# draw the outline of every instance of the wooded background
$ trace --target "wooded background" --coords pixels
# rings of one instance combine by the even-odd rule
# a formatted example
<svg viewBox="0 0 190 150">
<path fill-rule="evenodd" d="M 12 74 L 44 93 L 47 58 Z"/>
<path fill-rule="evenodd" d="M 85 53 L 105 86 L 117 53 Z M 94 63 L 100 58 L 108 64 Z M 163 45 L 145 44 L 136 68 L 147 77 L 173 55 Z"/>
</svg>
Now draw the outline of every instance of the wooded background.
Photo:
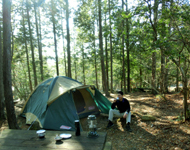
<svg viewBox="0 0 190 150">
<path fill-rule="evenodd" d="M 168 87 L 175 86 L 177 91 L 179 91 L 179 84 L 182 83 L 184 98 L 184 115 L 186 119 L 187 106 L 190 57 L 190 5 L 188 0 L 142 0 L 138 1 L 120 0 L 79 0 L 75 1 L 61 0 L 11 0 L 3 0 L 2 5 L 0 31 L 0 58 L 0 109 L 4 107 L 4 99 L 10 102 L 14 99 L 26 100 L 29 95 L 39 83 L 50 77 L 62 75 L 70 77 L 88 85 L 93 85 L 108 96 L 110 92 L 121 90 L 125 93 L 133 91 L 137 88 L 144 87 L 150 87 L 155 95 L 158 91 L 162 94 L 168 92 Z M 1 119 L 4 113 L 1 109 Z"/>
</svg>

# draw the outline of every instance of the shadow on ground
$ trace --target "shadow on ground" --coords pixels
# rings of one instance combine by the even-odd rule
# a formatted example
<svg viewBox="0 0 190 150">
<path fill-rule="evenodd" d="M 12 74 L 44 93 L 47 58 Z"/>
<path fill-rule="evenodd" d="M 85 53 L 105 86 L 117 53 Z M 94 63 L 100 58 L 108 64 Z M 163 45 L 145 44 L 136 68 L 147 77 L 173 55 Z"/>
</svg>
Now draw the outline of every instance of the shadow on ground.
<svg viewBox="0 0 190 150">
<path fill-rule="evenodd" d="M 111 129 L 106 129 L 108 121 L 108 117 L 99 115 L 97 117 L 98 127 L 98 131 L 107 131 L 107 141 L 112 141 L 112 150 L 134 150 L 159 149 L 157 150 L 166 149 L 172 150 L 177 149 L 182 150 L 186 150 L 190 149 L 190 143 L 189 139 L 190 133 L 190 123 L 184 124 L 185 123 L 176 122 L 176 119 L 182 110 L 182 106 L 181 99 L 169 99 L 166 101 L 157 100 L 155 96 L 145 93 L 140 93 L 136 94 L 124 95 L 129 100 L 132 107 L 133 112 L 131 126 L 132 132 L 125 131 L 125 120 L 114 118 L 114 125 Z M 156 121 L 145 121 L 147 122 L 141 120 L 142 115 L 152 115 L 156 117 Z M 80 122 L 86 123 L 84 119 Z M 84 130 L 88 130 L 87 126 Z"/>
</svg>

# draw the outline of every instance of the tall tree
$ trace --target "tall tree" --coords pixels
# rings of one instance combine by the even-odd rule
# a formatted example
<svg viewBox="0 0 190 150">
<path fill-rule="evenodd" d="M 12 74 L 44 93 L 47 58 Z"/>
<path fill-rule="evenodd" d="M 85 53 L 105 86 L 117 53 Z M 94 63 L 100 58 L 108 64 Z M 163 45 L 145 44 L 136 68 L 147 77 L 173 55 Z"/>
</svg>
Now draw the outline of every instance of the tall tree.
<svg viewBox="0 0 190 150">
<path fill-rule="evenodd" d="M 32 55 L 32 63 L 33 67 L 34 79 L 35 85 L 36 87 L 38 83 L 37 80 L 37 76 L 36 69 L 35 58 L 34 53 L 33 40 L 32 31 L 30 21 L 29 9 L 29 5 L 28 0 L 26 0 L 27 14 L 28 23 L 30 36 L 30 44 Z"/>
<path fill-rule="evenodd" d="M 55 4 L 53 0 L 51 0 L 51 5 L 52 13 L 51 11 L 52 17 L 53 28 L 54 40 L 55 52 L 56 62 L 56 66 L 57 76 L 59 76 L 59 66 L 58 61 L 57 46 L 56 32 L 56 28 L 55 25 L 56 27 L 55 19 L 55 15 L 56 11 L 55 8 Z"/>
<path fill-rule="evenodd" d="M 41 16 L 40 7 L 38 7 L 39 11 L 38 10 L 39 14 L 39 45 L 40 43 L 39 47 L 40 55 L 39 53 L 40 57 L 39 55 L 40 59 L 40 64 L 41 68 L 40 69 L 42 70 L 40 71 L 42 75 L 41 74 L 41 79 L 43 82 L 44 78 L 43 64 L 43 60 L 42 47 L 42 40 L 41 27 Z"/>
<path fill-rule="evenodd" d="M 147 1 L 147 2 L 149 10 L 149 18 L 152 28 L 153 39 L 153 43 L 154 47 L 153 45 L 152 60 L 152 85 L 153 91 L 152 91 L 154 95 L 156 93 L 156 89 L 155 91 L 156 87 L 156 51 L 155 53 L 157 38 L 157 28 L 158 12 L 158 6 L 159 2 L 158 0 L 154 0 L 153 11 L 153 15 L 152 13 L 152 9 L 151 0 Z M 152 19 L 153 16 L 153 21 Z"/>
<path fill-rule="evenodd" d="M 107 81 L 106 82 L 108 90 L 109 90 L 109 68 L 108 53 L 108 42 L 107 38 L 108 34 L 108 32 L 107 28 L 108 30 L 107 25 L 107 0 L 105 0 L 104 3 L 105 3 L 104 10 L 105 19 L 104 30 L 105 44 L 105 52 L 106 56 L 105 54 L 106 61 L 105 59 L 106 65 L 105 63 L 106 67 L 105 66 L 106 69 L 106 77 Z"/>
<path fill-rule="evenodd" d="M 93 67 L 95 67 L 95 71 L 96 83 L 96 88 L 99 89 L 98 78 L 98 74 L 97 63 L 97 59 L 96 48 L 94 46 L 94 62 L 95 66 Z"/>
<path fill-rule="evenodd" d="M 84 46 L 82 44 L 81 48 L 82 54 L 82 63 L 83 77 L 83 84 L 86 85 L 85 74 L 85 60 L 84 56 L 85 56 L 84 50 Z"/>
<path fill-rule="evenodd" d="M 24 15 L 25 16 L 22 8 L 22 16 L 23 22 L 22 20 L 23 26 L 23 34 L 25 46 L 26 53 L 27 63 L 28 74 L 29 82 L 30 91 L 32 92 L 33 90 L 31 76 L 30 66 L 29 61 L 29 56 L 28 52 L 27 39 L 25 25 L 25 19 Z M 23 4 L 24 2 L 24 0 L 23 0 Z"/>
<path fill-rule="evenodd" d="M 61 27 L 62 25 L 61 29 L 62 37 L 63 43 L 62 41 L 63 45 L 63 48 L 64 60 L 65 75 L 66 77 L 67 75 L 67 65 L 66 54 L 65 43 L 64 42 L 65 38 L 63 28 L 63 19 L 61 19 Z M 61 9 L 61 18 L 63 18 L 63 13 Z"/>
<path fill-rule="evenodd" d="M 153 44 L 156 45 L 155 42 L 156 44 L 157 38 L 157 25 L 158 9 L 158 0 L 154 0 L 154 6 L 153 11 L 154 13 L 153 18 L 154 16 L 152 25 L 153 29 Z M 156 52 L 153 52 L 152 55 L 152 87 L 154 88 L 153 90 L 153 94 L 155 94 L 156 90 L 155 92 L 156 86 Z"/>
<path fill-rule="evenodd" d="M 0 27 L 0 120 L 1 120 L 5 119 L 4 106 L 4 92 L 3 77 L 3 55 L 2 44 L 1 29 L 1 24 Z"/>
<path fill-rule="evenodd" d="M 106 78 L 105 66 L 104 61 L 103 45 L 102 32 L 102 23 L 101 8 L 101 0 L 98 0 L 98 4 L 99 16 L 99 43 L 100 57 L 101 61 L 102 77 L 102 83 L 104 84 L 102 84 L 104 92 L 105 92 L 106 96 L 109 96 L 109 94 L 106 82 L 107 79 Z"/>
<path fill-rule="evenodd" d="M 109 30 L 110 28 L 109 34 L 110 32 L 109 36 L 110 40 L 109 38 L 110 42 L 110 74 L 111 78 L 110 87 L 110 92 L 113 92 L 113 67 L 112 52 L 112 29 L 111 25 L 112 27 L 111 18 L 111 7 L 110 2 L 111 4 L 110 0 L 109 0 L 108 5 L 109 3 Z"/>
<path fill-rule="evenodd" d="M 11 34 L 12 39 L 12 43 L 11 56 L 11 61 L 14 53 L 14 28 L 13 27 L 15 22 L 13 18 L 13 23 L 11 25 L 11 32 L 12 36 Z"/>
<path fill-rule="evenodd" d="M 41 81 L 43 81 L 43 64 L 42 51 L 40 43 L 40 38 L 39 31 L 38 27 L 39 29 L 38 25 L 37 10 L 37 5 L 36 0 L 34 0 L 34 7 L 35 17 L 36 31 L 37 38 L 38 48 L 39 55 L 40 67 L 40 71 Z"/>
<path fill-rule="evenodd" d="M 71 72 L 71 63 L 70 48 L 70 35 L 69 20 L 69 5 L 68 0 L 64 0 L 66 1 L 66 22 L 67 36 L 67 50 L 68 64 L 68 77 L 72 77 Z"/>
<path fill-rule="evenodd" d="M 165 78 L 166 74 L 164 73 L 166 73 L 165 68 L 165 54 L 164 50 L 165 51 L 163 46 L 161 46 L 161 74 L 160 89 L 161 93 L 165 93 Z M 163 31 L 166 31 L 165 26 L 165 22 L 163 21 L 161 26 L 162 26 L 163 33 L 162 31 L 161 36 L 163 40 L 165 37 L 165 32 Z M 164 15 L 165 11 L 165 0 L 162 0 L 162 18 L 164 21 L 164 17 L 165 13 Z"/>
<path fill-rule="evenodd" d="M 97 57 L 98 57 L 96 45 L 96 22 L 95 24 L 96 17 L 98 14 L 98 9 L 97 6 L 95 10 L 94 8 L 93 15 L 94 13 L 93 18 L 93 28 L 92 26 L 93 30 L 92 32 L 94 36 L 93 37 L 93 45 L 92 43 L 93 47 L 94 61 L 95 74 L 96 82 L 96 88 L 99 89 L 98 76 L 98 72 Z M 95 5 L 97 5 L 97 1 L 95 1 Z M 98 20 L 97 22 L 97 27 L 98 25 Z"/>
<path fill-rule="evenodd" d="M 95 22 L 94 20 L 93 27 L 93 36 L 94 34 L 93 41 L 93 47 L 94 61 L 95 72 L 96 84 L 96 88 L 99 89 L 98 80 L 98 73 L 97 69 L 98 71 L 97 66 L 97 58 L 96 47 L 96 43 L 95 30 Z M 94 14 L 94 18 L 95 20 L 95 16 Z"/>
<path fill-rule="evenodd" d="M 128 56 L 130 56 L 129 41 L 129 33 L 130 27 L 129 29 L 130 25 L 129 27 L 130 21 L 129 23 L 129 19 L 127 16 L 126 21 L 126 43 L 127 57 L 127 90 L 129 93 L 131 88 L 130 85 L 130 72 L 131 74 L 130 69 L 130 57 Z M 129 14 L 128 5 L 128 0 L 126 0 L 126 14 L 128 15 Z"/>
<path fill-rule="evenodd" d="M 125 29 L 124 31 L 122 30 L 122 75 L 123 79 L 122 77 L 123 83 L 123 87 L 124 85 L 123 91 L 125 95 L 126 92 L 126 78 L 125 63 L 125 56 L 124 43 L 125 37 L 124 33 Z M 122 0 L 122 11 L 124 11 L 124 0 Z M 122 28 L 123 30 L 124 28 L 124 19 L 122 19 Z"/>
<path fill-rule="evenodd" d="M 18 127 L 16 117 L 13 100 L 12 86 L 11 69 L 11 4 L 10 0 L 3 0 L 3 59 L 3 71 L 4 85 L 4 89 L 5 103 L 7 115 L 8 124 L 10 129 L 17 129 Z"/>
<path fill-rule="evenodd" d="M 188 85 L 189 70 L 190 62 L 189 57 L 190 59 L 190 46 L 188 40 L 189 42 L 189 30 L 190 26 L 189 21 L 187 18 L 189 18 L 190 16 L 188 12 L 190 11 L 190 7 L 189 6 L 179 2 L 176 3 L 178 4 L 173 4 L 173 1 L 171 1 L 170 10 L 170 18 L 172 21 L 172 26 L 174 30 L 172 31 L 176 34 L 171 34 L 170 37 L 170 43 L 169 48 L 167 52 L 168 54 L 169 52 L 170 56 L 169 58 L 175 63 L 179 70 L 181 74 L 183 87 L 183 100 L 184 116 L 185 120 L 189 117 L 187 101 Z M 176 12 L 180 12 L 181 13 L 176 13 Z M 172 49 L 172 51 L 169 50 Z"/>
<path fill-rule="evenodd" d="M 78 60 L 75 53 L 74 55 L 74 66 L 75 70 L 74 68 L 75 72 L 75 80 L 77 80 L 77 70 L 78 72 L 77 66 L 77 62 Z"/>
</svg>

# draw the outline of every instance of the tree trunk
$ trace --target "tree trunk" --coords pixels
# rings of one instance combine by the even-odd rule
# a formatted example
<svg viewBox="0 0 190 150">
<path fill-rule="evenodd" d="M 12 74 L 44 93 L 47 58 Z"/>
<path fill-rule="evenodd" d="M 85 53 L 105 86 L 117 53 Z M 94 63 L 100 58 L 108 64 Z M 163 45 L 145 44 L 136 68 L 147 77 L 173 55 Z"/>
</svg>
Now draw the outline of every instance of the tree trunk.
<svg viewBox="0 0 190 150">
<path fill-rule="evenodd" d="M 76 59 L 76 55 L 74 56 L 75 58 L 74 64 L 75 68 L 75 80 L 77 80 L 77 66 Z"/>
<path fill-rule="evenodd" d="M 103 89 L 107 97 L 108 95 L 109 97 L 109 93 L 107 88 L 106 79 L 106 75 L 104 61 L 103 47 L 102 32 L 102 25 L 101 10 L 101 0 L 98 0 L 99 15 L 99 42 L 100 56 L 101 62 L 102 76 Z"/>
<path fill-rule="evenodd" d="M 56 29 L 55 24 L 55 16 L 54 18 L 55 14 L 55 8 L 53 0 L 51 0 L 52 14 L 52 19 L 53 27 L 54 41 L 55 51 L 56 65 L 57 76 L 59 76 L 59 66 L 58 62 L 57 47 L 56 32 L 56 31 L 55 27 Z"/>
<path fill-rule="evenodd" d="M 187 72 L 188 74 L 187 69 L 188 69 L 187 66 L 187 61 L 185 57 L 184 66 L 182 69 L 180 62 L 180 58 L 178 64 L 177 61 L 173 59 L 172 60 L 178 67 L 182 76 L 183 90 L 183 97 L 184 95 L 183 101 L 184 110 L 183 108 L 184 111 L 183 112 L 185 120 L 185 122 L 188 116 L 188 110 L 187 112 L 188 108 L 187 101 L 188 87 L 187 88 L 188 83 L 188 79 Z"/>
<path fill-rule="evenodd" d="M 69 23 L 69 5 L 68 0 L 66 0 L 66 22 L 67 36 L 67 49 L 68 63 L 68 77 L 69 77 L 73 76 L 71 74 L 71 64 L 70 49 L 70 38 Z"/>
<path fill-rule="evenodd" d="M 13 98 L 12 87 L 11 68 L 11 4 L 10 0 L 3 0 L 3 59 L 3 79 L 4 87 L 5 105 L 6 107 L 8 124 L 10 129 L 17 129 L 19 128 L 17 124 L 16 116 L 14 107 Z"/>
<path fill-rule="evenodd" d="M 112 62 L 113 64 L 112 60 L 113 62 L 112 57 L 112 35 L 111 20 L 111 13 L 110 0 L 109 1 L 109 22 L 110 36 L 109 34 L 110 38 L 110 77 L 111 77 L 110 90 L 111 94 L 113 91 L 113 66 Z"/>
<path fill-rule="evenodd" d="M 68 76 L 67 65 L 66 50 L 67 49 L 63 48 L 64 57 L 65 69 L 65 76 Z"/>
<path fill-rule="evenodd" d="M 121 71 L 121 76 L 120 79 L 121 77 L 120 84 L 120 88 L 123 92 L 123 68 L 122 66 Z M 120 49 L 120 56 L 122 59 L 120 59 L 120 64 L 122 64 L 123 67 L 123 61 L 122 52 Z M 118 31 L 119 33 L 119 30 Z M 120 42 L 120 41 L 119 40 L 119 42 Z M 122 44 L 121 43 L 121 45 L 122 45 Z M 122 48 L 121 47 L 121 49 L 122 49 Z"/>
<path fill-rule="evenodd" d="M 36 8 L 36 4 L 37 6 L 36 0 L 34 2 L 35 19 L 36 27 L 36 32 L 38 44 L 38 49 L 39 55 L 40 67 L 41 81 L 43 81 L 43 69 L 42 60 L 43 62 L 42 57 L 42 53 L 40 43 L 40 37 L 38 29 L 38 22 Z"/>
<path fill-rule="evenodd" d="M 152 54 L 152 89 L 153 87 L 152 92 L 154 94 L 156 94 L 156 90 L 155 92 L 156 86 L 156 54 L 154 51 Z"/>
<path fill-rule="evenodd" d="M 183 77 L 183 97 L 184 95 L 183 102 L 184 107 L 183 105 L 184 109 L 184 114 L 185 122 L 188 117 L 188 113 L 187 112 L 188 108 L 187 101 L 187 95 L 188 91 L 187 84 L 187 77 Z"/>
<path fill-rule="evenodd" d="M 27 10 L 27 14 L 28 22 L 30 37 L 30 43 L 32 54 L 32 60 L 33 70 L 34 76 L 35 88 L 37 85 L 37 79 L 36 70 L 35 59 L 34 54 L 33 41 L 31 40 L 33 40 L 31 28 L 29 14 L 29 5 L 28 0 L 26 0 Z"/>
<path fill-rule="evenodd" d="M 165 68 L 165 75 L 164 88 L 165 93 L 166 93 L 170 92 L 168 90 L 168 76 L 169 68 Z M 166 57 L 166 66 L 169 61 L 168 57 L 167 59 Z"/>
<path fill-rule="evenodd" d="M 130 61 L 129 54 L 130 56 L 129 43 L 129 34 L 127 34 L 127 42 L 128 40 L 127 45 L 127 75 L 128 73 L 127 80 L 127 85 L 128 83 L 127 88 L 129 89 L 127 89 L 129 93 L 131 88 L 130 85 Z M 127 32 L 129 32 L 129 27 L 128 30 Z"/>
<path fill-rule="evenodd" d="M 172 19 L 170 19 L 169 28 L 169 35 L 171 35 L 172 30 L 171 29 L 172 23 Z M 178 91 L 178 78 L 179 70 L 177 66 L 177 76 L 176 81 L 177 83 L 176 87 L 177 89 L 176 90 Z M 173 3 L 173 0 L 171 0 L 170 3 L 170 9 L 173 9 L 173 5 L 172 7 Z M 169 69 L 166 70 L 167 74 L 166 72 L 167 76 L 166 80 L 168 80 L 168 71 Z M 169 62 L 169 60 L 167 57 L 166 62 Z M 167 82 L 168 84 L 168 81 Z"/>
<path fill-rule="evenodd" d="M 40 42 L 39 44 L 41 45 L 39 45 L 40 49 L 40 56 L 41 54 L 40 59 L 41 59 L 40 63 L 41 69 L 40 67 L 41 71 L 40 71 L 42 75 L 41 74 L 41 78 L 42 82 L 44 79 L 43 66 L 43 60 L 42 47 L 42 41 L 41 28 L 41 20 L 40 7 L 38 8 L 39 10 L 39 25 L 40 35 L 39 34 Z"/>
<path fill-rule="evenodd" d="M 65 72 L 65 76 L 67 76 L 67 66 L 66 61 L 67 63 L 66 58 L 66 54 L 64 44 L 64 40 L 65 38 L 63 28 L 63 22 L 61 18 L 61 25 L 62 25 L 61 29 L 62 33 L 63 47 L 64 61 Z M 62 10 L 61 13 L 61 15 L 63 18 L 62 14 Z"/>
<path fill-rule="evenodd" d="M 94 57 L 95 65 L 95 70 L 96 82 L 96 86 L 99 91 L 98 79 L 98 75 L 97 64 L 97 60 L 96 56 L 97 58 L 96 53 L 96 49 L 95 52 L 95 59 Z"/>
<path fill-rule="evenodd" d="M 26 32 L 24 20 L 24 14 L 22 9 L 23 24 L 23 34 L 25 45 L 26 54 L 27 62 L 28 73 L 29 83 L 30 90 L 32 93 L 33 90 L 31 78 L 31 74 L 30 70 L 29 59 L 28 50 L 27 43 L 26 38 L 27 40 L 26 33 Z"/>
<path fill-rule="evenodd" d="M 160 91 L 161 93 L 165 93 L 164 89 L 165 91 L 165 84 L 164 86 L 165 80 L 165 58 L 164 51 L 161 47 L 161 76 L 160 87 Z"/>
<path fill-rule="evenodd" d="M 82 50 L 81 48 L 82 52 L 82 61 L 83 75 L 83 79 L 84 85 L 86 85 L 85 78 L 85 68 L 84 55 L 84 49 L 82 44 Z"/>
<path fill-rule="evenodd" d="M 176 78 L 176 92 L 180 91 L 179 90 L 179 71 L 178 67 L 176 67 L 177 71 Z"/>
<path fill-rule="evenodd" d="M 143 86 L 142 81 L 142 67 L 140 67 L 140 88 L 144 87 Z"/>
<path fill-rule="evenodd" d="M 96 83 L 96 88 L 99 89 L 98 83 L 98 79 L 97 66 L 96 53 L 96 44 L 95 31 L 95 25 L 94 23 L 94 28 L 93 32 L 94 38 L 93 44 L 94 50 L 94 59 L 95 69 Z"/>
<path fill-rule="evenodd" d="M 154 16 L 153 20 L 154 18 L 154 23 L 152 24 L 153 30 L 153 43 L 154 45 L 157 40 L 157 24 L 158 8 L 158 0 L 154 0 L 154 6 L 153 10 L 154 12 Z M 155 92 L 156 86 L 156 52 L 153 52 L 152 55 L 152 89 L 153 87 L 152 93 L 155 94 L 156 94 L 156 90 Z"/>
<path fill-rule="evenodd" d="M 164 47 L 161 46 L 161 75 L 160 88 L 160 92 L 162 93 L 166 93 L 165 88 L 165 79 L 166 75 L 165 68 L 165 51 Z M 163 33 L 162 31 L 161 37 L 164 39 L 165 37 L 165 32 L 163 31 L 167 30 L 165 28 L 165 24 L 163 21 L 162 26 Z M 165 0 L 162 0 L 162 18 L 164 18 L 165 4 Z"/>
<path fill-rule="evenodd" d="M 126 36 L 127 34 L 126 43 L 127 57 L 127 90 L 129 93 L 131 89 L 130 85 L 131 87 L 130 80 L 130 61 L 129 54 L 130 56 L 129 43 L 129 20 L 130 19 L 126 18 Z M 126 0 L 126 10 L 127 16 L 129 12 L 128 11 L 128 1 Z"/>
<path fill-rule="evenodd" d="M 123 83 L 123 87 L 124 85 L 123 90 L 124 95 L 126 92 L 126 80 L 125 75 L 126 77 L 125 73 L 126 75 L 125 71 L 126 73 L 125 68 L 125 58 L 124 43 L 124 36 L 125 38 L 124 34 L 123 29 L 124 31 L 124 18 L 122 21 L 122 26 L 123 30 L 121 31 L 122 33 L 122 75 L 123 79 L 122 77 Z M 122 0 L 122 8 L 124 12 L 124 0 Z"/>
<path fill-rule="evenodd" d="M 188 111 L 187 113 L 188 108 L 187 101 L 187 95 L 188 91 L 187 82 L 188 84 L 187 72 L 185 70 L 187 70 L 187 60 L 185 60 L 184 64 L 184 74 L 182 74 L 183 88 L 183 94 L 184 98 L 183 99 L 184 110 L 184 114 L 185 122 L 188 116 Z"/>
<path fill-rule="evenodd" d="M 12 60 L 14 52 L 14 33 L 13 35 L 14 32 L 12 27 L 14 24 L 14 20 L 12 25 L 11 26 L 12 41 L 12 45 L 11 56 L 11 60 Z"/>
<path fill-rule="evenodd" d="M 66 52 L 64 45 L 64 36 L 63 27 L 63 23 L 62 26 L 62 34 L 63 44 L 63 48 L 64 60 L 65 74 L 65 76 L 68 76 L 67 69 L 67 65 Z"/>
<path fill-rule="evenodd" d="M 107 80 L 106 83 L 109 91 L 109 79 L 108 68 L 109 70 L 108 61 L 108 55 L 107 42 L 107 33 L 105 36 L 105 45 L 106 59 L 106 76 Z M 106 19 L 106 13 L 105 16 L 105 28 L 107 26 Z"/>
<path fill-rule="evenodd" d="M 1 24 L 0 27 L 0 120 L 4 120 L 5 119 L 4 106 L 4 92 L 3 77 L 3 55 L 2 44 L 1 29 Z"/>
</svg>

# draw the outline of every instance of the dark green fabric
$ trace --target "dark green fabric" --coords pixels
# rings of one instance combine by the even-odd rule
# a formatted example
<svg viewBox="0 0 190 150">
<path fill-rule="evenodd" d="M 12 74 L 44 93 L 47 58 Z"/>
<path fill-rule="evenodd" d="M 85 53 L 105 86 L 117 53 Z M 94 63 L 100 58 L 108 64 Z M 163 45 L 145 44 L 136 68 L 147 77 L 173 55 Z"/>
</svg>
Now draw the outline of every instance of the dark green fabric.
<svg viewBox="0 0 190 150">
<path fill-rule="evenodd" d="M 48 79 L 50 80 L 47 80 L 38 86 L 36 90 L 34 91 L 30 97 L 30 98 L 27 103 L 23 112 L 23 114 L 27 112 L 28 113 L 32 113 L 37 116 L 43 126 L 44 121 L 44 117 L 47 107 L 47 105 L 46 104 L 49 96 L 51 85 L 52 84 L 46 84 L 48 83 L 53 79 Z"/>
<path fill-rule="evenodd" d="M 109 110 L 111 109 L 111 105 L 112 103 L 100 92 L 95 87 L 95 94 L 94 98 L 95 102 L 101 113 L 109 114 Z M 91 91 L 90 93 L 92 94 Z"/>
<path fill-rule="evenodd" d="M 64 130 L 59 128 L 62 126 L 62 125 L 71 127 L 71 130 L 75 130 L 75 120 L 79 120 L 79 118 L 75 107 L 74 100 L 73 102 L 71 91 L 69 94 L 68 92 L 61 96 L 48 107 L 45 118 L 46 118 L 44 124 L 44 128 L 48 129 L 59 130 Z"/>
</svg>

